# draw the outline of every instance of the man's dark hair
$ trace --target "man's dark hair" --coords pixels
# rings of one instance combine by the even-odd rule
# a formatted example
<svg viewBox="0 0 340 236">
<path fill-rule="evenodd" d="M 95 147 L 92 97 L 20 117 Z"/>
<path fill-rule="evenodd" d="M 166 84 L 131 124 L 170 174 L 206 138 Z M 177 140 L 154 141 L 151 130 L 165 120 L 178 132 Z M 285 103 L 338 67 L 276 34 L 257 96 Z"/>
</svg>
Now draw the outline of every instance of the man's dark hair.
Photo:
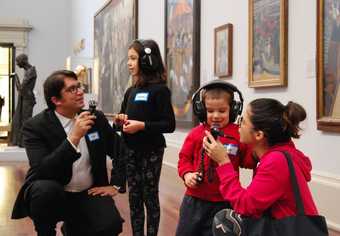
<svg viewBox="0 0 340 236">
<path fill-rule="evenodd" d="M 51 100 L 52 97 L 61 98 L 61 91 L 64 87 L 64 82 L 65 78 L 69 78 L 72 79 L 77 80 L 77 76 L 76 75 L 73 71 L 65 70 L 60 70 L 53 72 L 45 81 L 43 85 L 44 91 L 44 95 L 46 103 L 49 109 L 54 110 L 55 110 L 56 106 L 55 105 Z"/>
</svg>

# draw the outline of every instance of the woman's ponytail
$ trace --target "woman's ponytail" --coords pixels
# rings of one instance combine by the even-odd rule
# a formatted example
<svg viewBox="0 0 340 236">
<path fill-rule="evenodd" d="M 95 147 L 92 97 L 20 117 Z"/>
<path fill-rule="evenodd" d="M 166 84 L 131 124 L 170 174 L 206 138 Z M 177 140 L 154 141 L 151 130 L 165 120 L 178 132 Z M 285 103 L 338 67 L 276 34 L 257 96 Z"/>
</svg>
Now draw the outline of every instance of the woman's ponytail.
<svg viewBox="0 0 340 236">
<path fill-rule="evenodd" d="M 283 114 L 283 120 L 286 131 L 289 135 L 290 136 L 294 138 L 300 138 L 299 131 L 302 129 L 298 126 L 300 122 L 306 119 L 306 112 L 304 108 L 300 105 L 291 101 L 289 101 L 285 107 Z"/>
</svg>

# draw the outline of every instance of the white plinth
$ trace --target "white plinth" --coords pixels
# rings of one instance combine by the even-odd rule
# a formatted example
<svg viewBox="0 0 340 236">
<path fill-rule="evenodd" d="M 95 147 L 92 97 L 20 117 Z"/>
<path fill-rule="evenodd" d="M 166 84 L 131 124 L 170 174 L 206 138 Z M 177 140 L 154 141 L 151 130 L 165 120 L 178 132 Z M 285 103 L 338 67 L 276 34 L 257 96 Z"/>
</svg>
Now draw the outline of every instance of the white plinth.
<svg viewBox="0 0 340 236">
<path fill-rule="evenodd" d="M 15 146 L 8 146 L 10 147 L 4 146 L 0 146 L 0 162 L 3 161 L 9 162 L 12 161 L 28 161 L 25 150 L 26 149 Z"/>
</svg>

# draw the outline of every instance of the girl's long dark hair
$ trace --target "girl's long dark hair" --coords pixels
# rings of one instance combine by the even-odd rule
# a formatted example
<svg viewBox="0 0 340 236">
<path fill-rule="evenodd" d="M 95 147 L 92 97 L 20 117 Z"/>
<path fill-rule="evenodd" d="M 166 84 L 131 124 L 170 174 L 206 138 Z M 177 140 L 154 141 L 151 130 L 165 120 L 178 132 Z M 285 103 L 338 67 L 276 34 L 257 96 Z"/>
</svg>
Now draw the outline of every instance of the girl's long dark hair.
<svg viewBox="0 0 340 236">
<path fill-rule="evenodd" d="M 280 102 L 274 99 L 266 98 L 253 100 L 250 104 L 251 111 L 250 118 L 255 130 L 260 130 L 264 133 L 270 147 L 276 144 L 286 142 L 292 138 L 300 138 L 299 132 L 300 130 L 299 123 L 306 119 L 306 112 L 304 108 L 300 105 L 296 103 L 290 101 L 287 105 L 284 105 Z"/>
<path fill-rule="evenodd" d="M 143 87 L 148 85 L 149 84 L 166 84 L 167 80 L 167 75 L 166 71 L 161 55 L 160 50 L 158 44 L 153 40 L 150 39 L 146 40 L 134 40 L 132 43 L 129 47 L 129 49 L 133 49 L 138 53 L 139 57 L 139 70 L 140 72 L 139 77 L 135 82 L 134 80 L 134 85 L 137 87 Z M 147 47 L 151 49 L 151 53 L 153 62 L 157 65 L 155 69 L 147 72 L 143 70 L 142 66 L 141 68 L 140 58 L 143 53 L 143 51 L 145 47 Z"/>
</svg>

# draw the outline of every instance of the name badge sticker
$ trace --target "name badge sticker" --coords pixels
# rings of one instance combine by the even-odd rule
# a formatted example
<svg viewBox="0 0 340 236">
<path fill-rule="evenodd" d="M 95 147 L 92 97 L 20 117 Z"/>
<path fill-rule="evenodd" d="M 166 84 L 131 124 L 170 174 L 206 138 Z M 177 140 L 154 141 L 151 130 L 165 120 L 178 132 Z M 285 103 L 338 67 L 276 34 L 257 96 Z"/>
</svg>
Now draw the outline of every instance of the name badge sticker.
<svg viewBox="0 0 340 236">
<path fill-rule="evenodd" d="M 228 154 L 233 155 L 237 155 L 238 151 L 238 145 L 236 144 L 224 144 L 224 146 Z"/>
<path fill-rule="evenodd" d="M 134 99 L 135 102 L 142 101 L 144 102 L 148 101 L 149 92 L 140 92 L 142 93 L 137 93 Z"/>
<path fill-rule="evenodd" d="M 94 142 L 92 141 L 99 140 L 99 133 L 97 132 L 92 132 L 94 133 L 90 133 L 87 135 L 89 139 L 89 141 Z"/>
</svg>

